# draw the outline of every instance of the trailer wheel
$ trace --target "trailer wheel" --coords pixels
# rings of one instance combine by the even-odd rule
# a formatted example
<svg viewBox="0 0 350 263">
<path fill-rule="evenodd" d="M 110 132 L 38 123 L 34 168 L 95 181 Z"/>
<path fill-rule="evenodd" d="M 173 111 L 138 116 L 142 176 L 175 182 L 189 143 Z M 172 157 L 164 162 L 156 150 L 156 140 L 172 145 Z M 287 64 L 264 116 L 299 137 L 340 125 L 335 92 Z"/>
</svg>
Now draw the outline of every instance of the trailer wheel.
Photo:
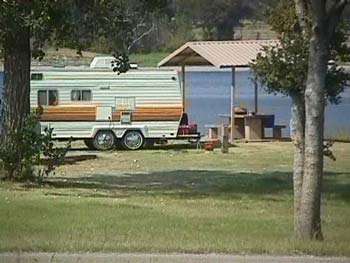
<svg viewBox="0 0 350 263">
<path fill-rule="evenodd" d="M 96 150 L 96 148 L 94 146 L 93 139 L 85 139 L 84 142 L 86 146 L 87 146 L 89 150 Z"/>
<path fill-rule="evenodd" d="M 123 147 L 128 150 L 137 150 L 141 148 L 144 144 L 144 138 L 141 132 L 139 131 L 134 130 L 130 131 L 127 131 L 123 137 L 122 142 Z"/>
<path fill-rule="evenodd" d="M 113 149 L 115 144 L 115 137 L 112 131 L 104 130 L 106 131 L 99 131 L 95 136 L 93 140 L 93 146 L 98 150 L 104 151 Z"/>
</svg>

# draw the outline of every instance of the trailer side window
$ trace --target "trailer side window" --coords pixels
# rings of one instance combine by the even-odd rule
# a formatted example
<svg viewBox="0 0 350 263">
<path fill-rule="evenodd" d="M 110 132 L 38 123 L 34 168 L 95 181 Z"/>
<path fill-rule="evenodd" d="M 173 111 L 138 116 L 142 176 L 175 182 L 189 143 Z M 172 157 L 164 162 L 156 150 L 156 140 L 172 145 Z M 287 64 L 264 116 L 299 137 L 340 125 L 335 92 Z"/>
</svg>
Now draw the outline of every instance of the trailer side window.
<svg viewBox="0 0 350 263">
<path fill-rule="evenodd" d="M 47 105 L 47 91 L 45 90 L 39 90 L 38 93 L 38 105 L 41 106 Z"/>
<path fill-rule="evenodd" d="M 58 91 L 56 90 L 39 90 L 38 93 L 38 105 L 41 106 L 54 106 L 58 104 Z"/>
<path fill-rule="evenodd" d="M 82 100 L 85 101 L 91 101 L 92 97 L 91 95 L 91 91 L 89 90 L 82 90 Z"/>
<path fill-rule="evenodd" d="M 53 106 L 58 104 L 58 94 L 57 90 L 49 90 L 48 93 L 48 100 L 49 104 L 48 102 L 49 105 L 53 105 Z"/>
<path fill-rule="evenodd" d="M 31 80 L 42 80 L 43 78 L 43 74 L 41 73 L 32 73 L 31 76 Z"/>
<path fill-rule="evenodd" d="M 72 90 L 71 93 L 71 100 L 74 101 L 91 101 L 92 97 L 91 90 Z"/>
<path fill-rule="evenodd" d="M 81 94 L 79 90 L 72 90 L 71 93 L 71 100 L 74 101 L 79 101 L 81 100 L 81 96 L 80 96 Z"/>
</svg>

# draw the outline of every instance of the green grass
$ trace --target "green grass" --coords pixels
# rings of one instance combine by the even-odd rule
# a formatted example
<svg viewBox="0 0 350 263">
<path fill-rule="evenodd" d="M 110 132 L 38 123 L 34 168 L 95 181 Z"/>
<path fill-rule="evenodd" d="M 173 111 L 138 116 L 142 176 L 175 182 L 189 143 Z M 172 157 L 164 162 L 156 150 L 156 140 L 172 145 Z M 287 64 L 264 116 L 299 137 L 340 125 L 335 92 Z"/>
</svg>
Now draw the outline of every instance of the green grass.
<svg viewBox="0 0 350 263">
<path fill-rule="evenodd" d="M 207 252 L 226 253 L 308 254 L 323 255 L 343 255 L 350 256 L 350 181 L 350 144 L 335 143 L 334 148 L 335 154 L 338 158 L 337 162 L 326 161 L 325 193 L 323 207 L 323 226 L 325 242 L 299 242 L 293 239 L 292 196 L 291 168 L 292 162 L 292 147 L 290 143 L 252 143 L 242 144 L 230 149 L 230 154 L 224 155 L 217 151 L 208 154 L 201 150 L 173 148 L 128 152 L 97 153 L 98 159 L 78 162 L 60 167 L 55 176 L 51 177 L 44 187 L 32 187 L 4 182 L 0 183 L 0 251 L 53 251 L 78 252 L 82 251 L 127 252 L 184 252 L 203 253 Z M 70 155 L 88 154 L 77 147 Z"/>
<path fill-rule="evenodd" d="M 350 133 L 349 129 L 345 128 L 339 128 L 333 135 L 329 136 L 329 139 L 336 141 L 346 142 L 350 142 Z"/>
<path fill-rule="evenodd" d="M 143 53 L 141 53 L 131 54 L 129 58 L 131 63 L 136 63 L 141 67 L 157 67 L 157 64 L 164 58 L 169 55 L 169 52 L 154 52 L 150 53 L 141 54 Z"/>
</svg>

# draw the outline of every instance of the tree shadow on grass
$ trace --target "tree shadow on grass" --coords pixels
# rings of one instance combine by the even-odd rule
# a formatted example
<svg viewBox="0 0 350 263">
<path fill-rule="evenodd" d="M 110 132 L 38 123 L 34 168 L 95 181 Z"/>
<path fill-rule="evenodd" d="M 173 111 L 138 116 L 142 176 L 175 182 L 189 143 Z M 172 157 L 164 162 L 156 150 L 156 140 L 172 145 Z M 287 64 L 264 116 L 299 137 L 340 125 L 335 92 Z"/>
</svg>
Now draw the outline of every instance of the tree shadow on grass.
<svg viewBox="0 0 350 263">
<path fill-rule="evenodd" d="M 63 160 L 63 164 L 70 165 L 76 164 L 76 163 L 89 160 L 93 160 L 98 158 L 96 154 L 84 154 L 80 155 L 70 156 L 65 156 Z M 48 159 L 46 158 L 42 158 L 41 160 L 41 164 L 47 165 L 48 163 Z"/>
<path fill-rule="evenodd" d="M 164 144 L 155 144 L 151 146 L 146 146 L 139 151 L 156 150 L 162 150 L 166 151 L 171 150 L 179 150 L 179 151 L 183 150 L 196 149 L 200 147 L 197 143 L 181 142 L 170 142 L 172 143 Z M 99 153 L 101 152 L 97 150 L 93 150 L 87 149 L 89 148 L 83 144 L 85 143 L 80 143 L 78 144 L 73 144 L 69 150 L 69 152 L 82 152 L 87 153 L 85 152 L 97 154 L 95 153 Z M 110 150 L 113 152 L 124 151 L 127 151 L 120 145 L 116 145 L 114 149 Z"/>
<path fill-rule="evenodd" d="M 277 200 L 286 195 L 292 195 L 292 174 L 288 172 L 240 173 L 230 171 L 214 170 L 210 171 L 206 170 L 177 170 L 173 171 L 167 171 L 147 173 L 121 174 L 109 175 L 101 174 L 97 174 L 87 177 L 77 177 L 73 178 L 61 177 L 55 177 L 47 179 L 45 183 L 56 188 L 73 188 L 109 191 L 112 193 L 116 191 L 126 196 L 135 195 L 167 195 L 179 198 L 204 198 L 210 196 L 214 196 L 222 198 L 239 198 L 244 195 L 248 195 L 254 198 L 266 198 Z M 325 180 L 325 188 L 326 193 L 330 193 L 336 198 L 340 198 L 350 202 L 350 193 L 347 189 L 350 187 L 349 182 L 344 182 L 337 179 L 337 177 L 347 175 L 343 173 L 327 173 Z"/>
</svg>

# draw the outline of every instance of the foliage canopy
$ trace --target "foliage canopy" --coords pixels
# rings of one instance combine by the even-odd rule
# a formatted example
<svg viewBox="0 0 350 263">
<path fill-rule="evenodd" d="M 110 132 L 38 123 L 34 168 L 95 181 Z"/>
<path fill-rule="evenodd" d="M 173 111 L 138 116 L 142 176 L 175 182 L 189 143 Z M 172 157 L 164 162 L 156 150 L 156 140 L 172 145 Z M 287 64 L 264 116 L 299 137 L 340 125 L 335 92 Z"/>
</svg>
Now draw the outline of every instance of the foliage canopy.
<svg viewBox="0 0 350 263">
<path fill-rule="evenodd" d="M 280 93 L 289 96 L 296 96 L 303 95 L 305 90 L 308 67 L 309 49 L 309 42 L 308 31 L 305 38 L 302 33 L 295 11 L 294 5 L 293 1 L 283 0 L 275 8 L 268 11 L 268 21 L 274 31 L 278 32 L 280 43 L 273 47 L 263 47 L 263 54 L 259 54 L 255 62 L 251 66 L 256 77 L 264 86 L 267 92 L 272 93 Z M 341 68 L 336 65 L 339 60 L 349 59 L 349 50 L 344 43 L 345 37 L 345 27 L 343 26 L 338 28 L 336 35 L 331 44 L 331 58 L 334 63 L 329 66 L 327 73 L 325 95 L 331 103 L 339 103 L 340 99 L 340 95 L 344 88 L 349 75 Z"/>
</svg>

